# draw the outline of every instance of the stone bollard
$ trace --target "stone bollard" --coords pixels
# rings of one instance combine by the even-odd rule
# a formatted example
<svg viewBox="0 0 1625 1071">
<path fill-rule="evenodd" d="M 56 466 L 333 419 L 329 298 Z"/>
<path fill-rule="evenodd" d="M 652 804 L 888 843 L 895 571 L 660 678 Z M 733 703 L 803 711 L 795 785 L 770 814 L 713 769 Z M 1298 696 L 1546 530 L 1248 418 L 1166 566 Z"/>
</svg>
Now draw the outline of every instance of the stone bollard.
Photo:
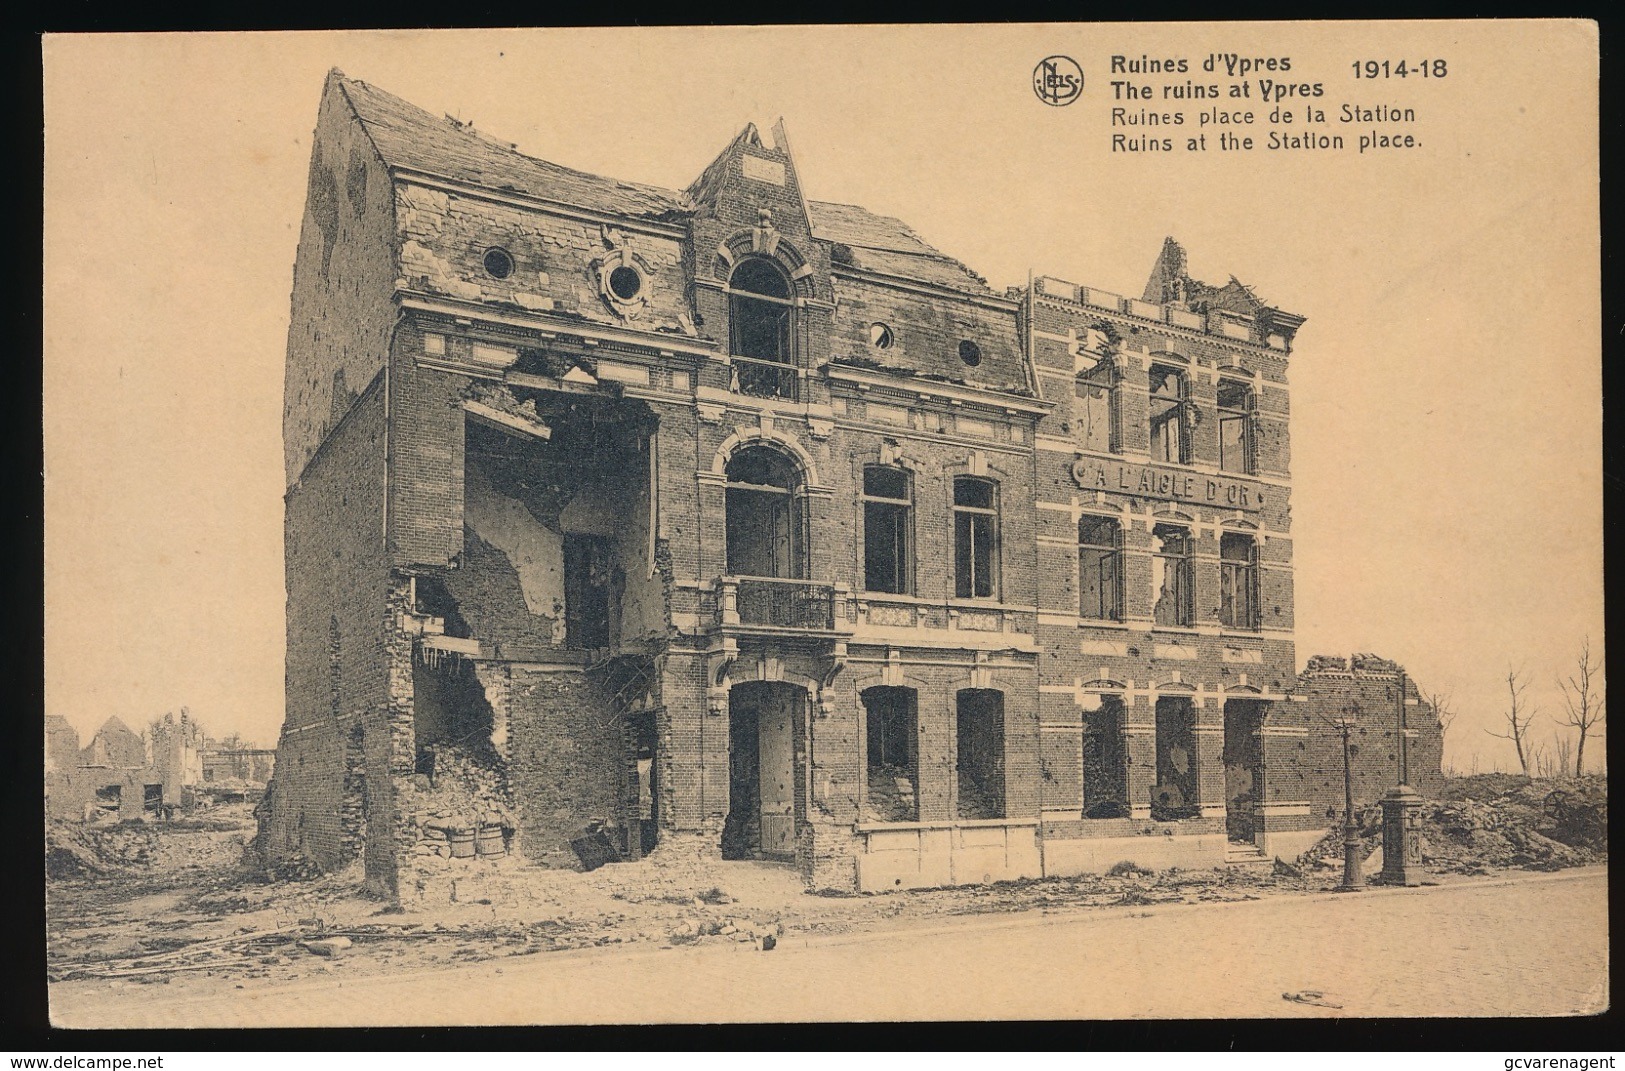
<svg viewBox="0 0 1625 1071">
<path fill-rule="evenodd" d="M 1389 791 L 1381 801 L 1383 816 L 1383 863 L 1381 878 L 1384 885 L 1418 885 L 1421 860 L 1420 845 L 1420 809 L 1422 801 L 1419 793 L 1407 785 L 1399 785 Z"/>
</svg>

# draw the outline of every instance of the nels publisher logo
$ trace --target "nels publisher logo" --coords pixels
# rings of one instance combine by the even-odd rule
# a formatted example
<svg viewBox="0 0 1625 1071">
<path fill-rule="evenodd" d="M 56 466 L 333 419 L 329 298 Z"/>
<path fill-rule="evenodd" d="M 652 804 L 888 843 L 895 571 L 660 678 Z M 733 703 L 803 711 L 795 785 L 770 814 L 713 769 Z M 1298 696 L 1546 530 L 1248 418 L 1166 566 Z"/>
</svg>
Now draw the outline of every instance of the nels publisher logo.
<svg viewBox="0 0 1625 1071">
<path fill-rule="evenodd" d="M 1046 104 L 1057 107 L 1071 104 L 1080 96 L 1084 85 L 1084 75 L 1079 65 L 1070 56 L 1054 55 L 1040 61 L 1033 71 L 1033 88 L 1038 98 Z"/>
</svg>

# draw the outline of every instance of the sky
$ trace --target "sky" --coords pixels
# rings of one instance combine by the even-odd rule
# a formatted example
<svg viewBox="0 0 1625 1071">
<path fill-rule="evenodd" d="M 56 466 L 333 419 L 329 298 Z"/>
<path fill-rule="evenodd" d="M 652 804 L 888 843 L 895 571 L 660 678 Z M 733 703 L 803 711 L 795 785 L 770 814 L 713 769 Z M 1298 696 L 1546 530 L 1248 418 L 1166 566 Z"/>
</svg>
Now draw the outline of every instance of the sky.
<svg viewBox="0 0 1625 1071">
<path fill-rule="evenodd" d="M 1459 716 L 1447 740 L 1446 762 L 1460 770 L 1509 767 L 1512 747 L 1489 735 L 1503 717 L 1508 669 L 1524 672 L 1543 734 L 1563 705 L 1556 684 L 1586 637 L 1603 650 L 1596 28 L 1583 22 L 1192 24 L 467 31 L 56 36 L 45 39 L 46 173 L 44 410 L 46 478 L 46 707 L 88 736 L 111 714 L 137 726 L 186 705 L 210 732 L 274 744 L 282 717 L 283 644 L 281 393 L 292 274 L 319 92 L 330 67 L 517 144 L 521 151 L 579 169 L 681 190 L 745 124 L 784 118 L 807 195 L 897 216 L 1002 289 L 1038 273 L 1138 297 L 1166 234 L 1185 244 L 1192 276 L 1218 283 L 1235 274 L 1269 303 L 1307 317 L 1291 358 L 1293 525 L 1298 657 L 1371 651 L 1403 663 L 1426 692 L 1448 693 Z M 1173 152 L 1111 152 L 1111 133 L 1162 135 L 1162 129 L 1111 127 L 1112 106 L 1202 112 L 1203 102 L 1113 101 L 1113 79 L 1161 85 L 1183 77 L 1112 75 L 1110 58 L 1186 58 L 1193 82 L 1231 82 L 1200 71 L 1211 53 L 1291 60 L 1291 73 L 1259 72 L 1278 84 L 1321 84 L 1328 131 L 1354 139 L 1373 124 L 1335 122 L 1340 103 L 1413 108 L 1415 148 L 1368 152 L 1185 151 L 1186 125 Z M 1086 76 L 1077 101 L 1049 107 L 1031 89 L 1035 63 L 1055 53 L 1075 58 Z M 1444 58 L 1446 77 L 1355 79 L 1356 61 Z M 1272 104 L 1222 99 L 1214 106 L 1255 115 L 1243 132 L 1262 145 Z"/>
</svg>

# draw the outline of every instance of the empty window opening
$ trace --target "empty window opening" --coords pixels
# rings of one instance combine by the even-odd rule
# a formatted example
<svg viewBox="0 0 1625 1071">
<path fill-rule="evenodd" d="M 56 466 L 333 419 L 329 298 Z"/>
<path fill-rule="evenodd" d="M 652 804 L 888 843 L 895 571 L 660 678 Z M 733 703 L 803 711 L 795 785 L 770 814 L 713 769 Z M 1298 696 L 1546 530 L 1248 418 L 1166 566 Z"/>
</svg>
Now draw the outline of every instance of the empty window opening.
<svg viewBox="0 0 1625 1071">
<path fill-rule="evenodd" d="M 973 477 L 958 477 L 954 482 L 955 596 L 961 598 L 993 598 L 996 590 L 997 534 L 998 530 L 995 486 L 992 481 Z"/>
<path fill-rule="evenodd" d="M 1254 471 L 1254 425 L 1256 396 L 1250 385 L 1232 380 L 1220 380 L 1217 397 L 1220 463 L 1221 471 L 1246 475 Z"/>
<path fill-rule="evenodd" d="M 621 301 L 631 301 L 637 297 L 643 286 L 643 278 L 636 269 L 624 265 L 614 269 L 610 274 L 608 284 L 612 294 Z"/>
<path fill-rule="evenodd" d="M 982 689 L 966 689 L 957 693 L 957 815 L 961 820 L 994 819 L 1004 817 L 1004 697 L 1001 691 Z"/>
<path fill-rule="evenodd" d="M 976 342 L 967 339 L 960 342 L 958 348 L 959 357 L 964 364 L 971 367 L 975 367 L 981 363 L 982 355 L 980 348 Z"/>
<path fill-rule="evenodd" d="M 1224 627 L 1249 630 L 1259 628 L 1257 545 L 1252 537 L 1238 533 L 1223 533 L 1220 543 L 1220 577 L 1221 585 L 1220 620 Z"/>
<path fill-rule="evenodd" d="M 1188 462 L 1188 447 L 1185 425 L 1187 417 L 1186 378 L 1182 370 L 1165 366 L 1153 365 L 1149 374 L 1150 394 L 1149 398 L 1150 454 L 1152 461 L 1181 464 Z"/>
<path fill-rule="evenodd" d="M 613 611 L 621 602 L 616 589 L 624 587 L 624 579 L 616 562 L 613 541 L 604 537 L 566 533 L 563 542 L 563 554 L 566 646 L 574 649 L 596 649 L 610 647 L 614 641 L 612 622 Z"/>
<path fill-rule="evenodd" d="M 1092 819 L 1126 817 L 1130 815 L 1127 793 L 1127 753 L 1124 734 L 1124 704 L 1119 696 L 1101 696 L 1098 709 L 1083 711 L 1083 816 Z"/>
<path fill-rule="evenodd" d="M 874 821 L 918 821 L 918 802 L 917 694 L 911 688 L 883 686 L 867 689 L 861 696 L 864 705 L 867 760 L 867 784 L 865 818 Z"/>
<path fill-rule="evenodd" d="M 1230 840 L 1254 842 L 1257 834 L 1256 814 L 1263 797 L 1263 775 L 1261 733 L 1263 707 L 1259 701 L 1230 699 L 1224 705 L 1223 760 L 1225 775 L 1226 808 L 1226 831 Z"/>
<path fill-rule="evenodd" d="M 1168 626 L 1190 626 L 1193 620 L 1193 568 L 1190 530 L 1177 525 L 1159 524 L 1153 528 L 1152 583 L 1154 598 L 1153 617 L 1156 624 Z"/>
<path fill-rule="evenodd" d="M 761 361 L 788 363 L 792 361 L 792 340 L 791 333 L 793 302 L 789 281 L 777 267 L 759 256 L 742 260 L 731 274 L 728 285 L 730 296 L 730 351 L 733 355 Z"/>
<path fill-rule="evenodd" d="M 890 593 L 909 593 L 912 587 L 911 533 L 912 504 L 909 472 L 901 469 L 881 466 L 868 466 L 863 471 L 863 488 L 865 579 L 865 590 Z"/>
<path fill-rule="evenodd" d="M 1121 528 L 1118 521 L 1108 518 L 1086 516 L 1079 519 L 1079 570 L 1080 616 L 1090 619 L 1115 621 L 1122 620 Z"/>
<path fill-rule="evenodd" d="M 881 322 L 875 322 L 870 325 L 868 335 L 870 344 L 875 348 L 884 350 L 892 347 L 895 341 L 894 334 L 889 326 Z"/>
<path fill-rule="evenodd" d="M 420 656 L 413 663 L 413 698 L 414 736 L 417 748 L 414 768 L 436 777 L 441 772 L 433 753 L 436 747 L 456 747 L 466 756 L 495 757 L 495 750 L 490 737 L 497 718 L 472 662 L 460 657 L 439 658 L 433 662 Z M 361 769 L 362 741 L 361 728 L 358 722 L 351 741 L 357 771 Z"/>
<path fill-rule="evenodd" d="M 722 835 L 722 854 L 725 859 L 791 858 L 795 849 L 794 797 L 794 725 L 804 692 L 783 683 L 753 682 L 734 686 L 729 693 L 729 806 Z"/>
<path fill-rule="evenodd" d="M 1155 712 L 1155 746 L 1156 780 L 1151 790 L 1151 818 L 1164 821 L 1197 816 L 1201 810 L 1198 796 L 1197 759 L 1194 728 L 1195 712 L 1191 700 L 1183 697 L 1162 697 L 1157 700 Z"/>
<path fill-rule="evenodd" d="M 1076 411 L 1074 415 L 1079 441 L 1084 449 L 1099 452 L 1114 452 L 1120 450 L 1119 425 L 1120 398 L 1117 367 L 1111 360 L 1102 360 L 1092 369 L 1079 376 L 1075 382 Z"/>
<path fill-rule="evenodd" d="M 483 258 L 483 267 L 487 274 L 496 279 L 506 279 L 513 273 L 515 266 L 513 258 L 506 250 L 499 247 L 494 247 L 486 251 Z"/>
<path fill-rule="evenodd" d="M 799 470 L 787 456 L 768 447 L 752 446 L 738 452 L 728 462 L 725 510 L 727 572 L 734 577 L 803 578 L 805 570 L 803 555 L 804 535 Z"/>
</svg>

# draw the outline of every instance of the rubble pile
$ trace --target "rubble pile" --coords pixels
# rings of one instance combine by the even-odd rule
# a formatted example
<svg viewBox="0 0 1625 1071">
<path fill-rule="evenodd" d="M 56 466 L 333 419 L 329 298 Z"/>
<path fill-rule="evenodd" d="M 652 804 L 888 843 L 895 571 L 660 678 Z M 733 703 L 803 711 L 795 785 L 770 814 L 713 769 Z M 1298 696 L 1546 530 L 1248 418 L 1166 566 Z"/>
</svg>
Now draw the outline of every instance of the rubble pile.
<svg viewBox="0 0 1625 1071">
<path fill-rule="evenodd" d="M 507 776 L 503 761 L 489 748 L 439 746 L 434 749 L 433 775 L 417 774 L 402 785 L 397 800 L 402 827 L 415 841 L 414 860 L 423 862 L 474 855 L 474 838 L 482 831 L 500 831 L 502 854 L 508 850 L 517 822 L 509 806 Z M 489 839 L 484 850 L 489 853 L 496 842 Z"/>
<path fill-rule="evenodd" d="M 868 794 L 863 811 L 864 821 L 915 821 L 916 806 L 914 782 L 906 768 L 887 764 L 870 768 L 868 782 Z"/>
<path fill-rule="evenodd" d="M 1420 810 L 1422 867 L 1433 872 L 1478 875 L 1501 869 L 1554 870 L 1600 863 L 1606 859 L 1606 781 L 1601 777 L 1531 779 L 1520 775 L 1490 774 L 1448 781 L 1444 799 L 1424 801 Z M 1331 831 L 1299 860 L 1305 865 L 1327 868 L 1341 865 L 1343 835 L 1340 828 Z M 1381 806 L 1370 805 L 1358 814 L 1359 833 L 1367 859 L 1381 847 Z"/>
<path fill-rule="evenodd" d="M 53 879 L 88 878 L 148 867 L 158 846 L 159 833 L 155 828 L 139 822 L 120 823 L 115 825 L 92 825 L 60 820 L 48 820 L 46 834 L 46 875 Z"/>
</svg>

